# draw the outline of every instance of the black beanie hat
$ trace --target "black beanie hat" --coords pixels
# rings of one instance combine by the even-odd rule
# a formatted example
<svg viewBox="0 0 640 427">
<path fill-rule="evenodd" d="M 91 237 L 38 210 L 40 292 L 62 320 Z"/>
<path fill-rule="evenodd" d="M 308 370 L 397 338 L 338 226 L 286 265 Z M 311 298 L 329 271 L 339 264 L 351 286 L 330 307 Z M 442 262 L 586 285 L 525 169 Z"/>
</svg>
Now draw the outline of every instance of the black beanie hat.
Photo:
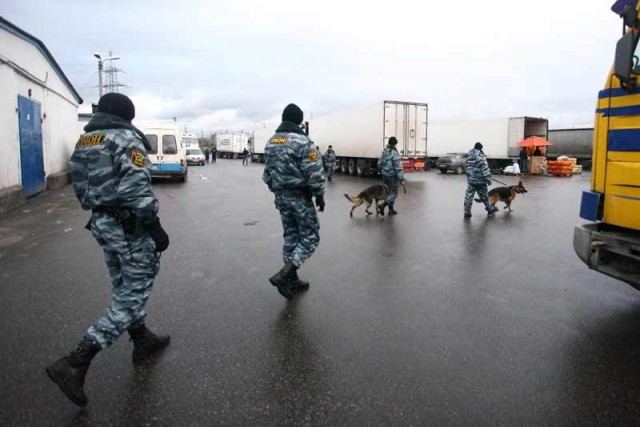
<svg viewBox="0 0 640 427">
<path fill-rule="evenodd" d="M 118 116 L 126 120 L 131 121 L 135 116 L 135 108 L 133 103 L 130 98 L 125 95 L 111 92 L 104 95 L 100 98 L 97 111 L 99 112 L 106 113 Z"/>
<path fill-rule="evenodd" d="M 483 149 L 483 145 L 479 142 L 476 142 L 474 146 L 474 149 L 482 150 Z"/>
<path fill-rule="evenodd" d="M 282 116 L 282 121 L 291 122 L 297 125 L 301 124 L 303 120 L 303 112 L 296 104 L 290 103 L 292 104 L 287 105 L 283 111 Z"/>
<path fill-rule="evenodd" d="M 390 137 L 388 143 L 390 145 L 396 145 L 398 142 L 396 138 L 396 137 L 391 136 L 393 137 Z"/>
</svg>

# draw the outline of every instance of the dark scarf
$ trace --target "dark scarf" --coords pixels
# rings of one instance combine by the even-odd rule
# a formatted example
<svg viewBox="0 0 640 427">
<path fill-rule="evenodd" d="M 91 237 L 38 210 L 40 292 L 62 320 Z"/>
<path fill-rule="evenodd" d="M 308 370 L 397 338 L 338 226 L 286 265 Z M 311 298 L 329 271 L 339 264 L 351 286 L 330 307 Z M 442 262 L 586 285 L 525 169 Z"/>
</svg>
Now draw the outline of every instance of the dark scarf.
<svg viewBox="0 0 640 427">
<path fill-rule="evenodd" d="M 84 132 L 90 132 L 98 130 L 121 129 L 129 129 L 138 135 L 143 142 L 145 149 L 148 151 L 152 149 L 150 144 L 145 135 L 141 131 L 126 120 L 118 116 L 107 113 L 98 112 L 93 114 L 91 121 L 84 127 Z"/>
<path fill-rule="evenodd" d="M 276 131 L 276 133 L 294 133 L 301 134 L 306 136 L 305 132 L 297 125 L 291 122 L 283 121 L 279 126 Z"/>
</svg>

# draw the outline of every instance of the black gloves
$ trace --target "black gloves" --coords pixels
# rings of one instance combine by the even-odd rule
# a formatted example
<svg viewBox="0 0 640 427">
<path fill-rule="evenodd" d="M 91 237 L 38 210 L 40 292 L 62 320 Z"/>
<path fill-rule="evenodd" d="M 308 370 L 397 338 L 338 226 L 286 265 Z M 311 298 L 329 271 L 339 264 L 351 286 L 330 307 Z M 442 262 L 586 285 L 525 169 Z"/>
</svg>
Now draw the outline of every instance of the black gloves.
<svg viewBox="0 0 640 427">
<path fill-rule="evenodd" d="M 325 206 L 324 195 L 323 194 L 315 196 L 315 204 L 319 209 L 320 212 L 324 211 Z"/>
<path fill-rule="evenodd" d="M 169 244 L 169 238 L 167 234 L 161 226 L 159 218 L 156 218 L 151 221 L 145 224 L 146 228 L 149 232 L 150 236 L 154 241 L 158 252 L 163 252 L 168 248 Z"/>
</svg>

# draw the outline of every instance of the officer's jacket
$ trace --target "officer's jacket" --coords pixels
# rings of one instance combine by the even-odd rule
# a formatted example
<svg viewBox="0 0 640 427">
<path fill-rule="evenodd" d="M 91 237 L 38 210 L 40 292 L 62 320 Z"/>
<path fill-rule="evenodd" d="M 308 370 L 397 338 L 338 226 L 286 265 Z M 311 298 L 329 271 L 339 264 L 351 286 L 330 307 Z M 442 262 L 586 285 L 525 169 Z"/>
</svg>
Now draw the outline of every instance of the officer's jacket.
<svg viewBox="0 0 640 427">
<path fill-rule="evenodd" d="M 481 150 L 473 149 L 468 152 L 468 157 L 466 163 L 466 169 L 467 179 L 469 184 L 487 184 L 491 179 L 491 173 L 484 154 Z"/>
<path fill-rule="evenodd" d="M 266 144 L 264 153 L 265 159 L 265 167 L 263 175 L 263 180 L 268 186 L 271 191 L 276 193 L 297 192 L 304 192 L 314 195 L 320 195 L 324 193 L 323 167 L 320 154 L 313 144 L 299 127 L 292 123 L 283 122 Z"/>
<path fill-rule="evenodd" d="M 324 160 L 328 163 L 335 164 L 336 162 L 336 155 L 334 151 L 327 151 L 324 156 Z"/>
<path fill-rule="evenodd" d="M 76 145 L 70 161 L 70 171 L 74 191 L 83 208 L 87 210 L 99 207 L 128 207 L 136 216 L 150 218 L 156 216 L 158 209 L 158 202 L 151 188 L 151 163 L 146 153 L 145 144 L 146 139 L 142 133 L 126 121 L 114 115 L 103 113 L 95 113 L 91 121 L 84 129 L 87 133 L 81 136 Z"/>
<path fill-rule="evenodd" d="M 384 179 L 396 179 L 400 181 L 404 181 L 404 174 L 401 162 L 401 157 L 395 147 L 387 145 L 378 161 L 378 167 Z"/>
</svg>

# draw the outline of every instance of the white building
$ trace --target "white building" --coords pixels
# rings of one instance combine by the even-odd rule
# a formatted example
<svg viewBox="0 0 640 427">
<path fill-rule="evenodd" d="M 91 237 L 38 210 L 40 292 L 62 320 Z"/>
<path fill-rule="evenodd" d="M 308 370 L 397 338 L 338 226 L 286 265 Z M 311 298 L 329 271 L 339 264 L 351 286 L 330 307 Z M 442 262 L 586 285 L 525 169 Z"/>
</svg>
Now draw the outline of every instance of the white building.
<svg viewBox="0 0 640 427">
<path fill-rule="evenodd" d="M 78 106 L 83 101 L 43 42 L 6 20 L 0 17 L 0 214 L 24 202 L 24 197 L 34 195 L 46 188 L 55 188 L 68 183 L 68 167 L 69 159 L 78 138 Z"/>
</svg>

